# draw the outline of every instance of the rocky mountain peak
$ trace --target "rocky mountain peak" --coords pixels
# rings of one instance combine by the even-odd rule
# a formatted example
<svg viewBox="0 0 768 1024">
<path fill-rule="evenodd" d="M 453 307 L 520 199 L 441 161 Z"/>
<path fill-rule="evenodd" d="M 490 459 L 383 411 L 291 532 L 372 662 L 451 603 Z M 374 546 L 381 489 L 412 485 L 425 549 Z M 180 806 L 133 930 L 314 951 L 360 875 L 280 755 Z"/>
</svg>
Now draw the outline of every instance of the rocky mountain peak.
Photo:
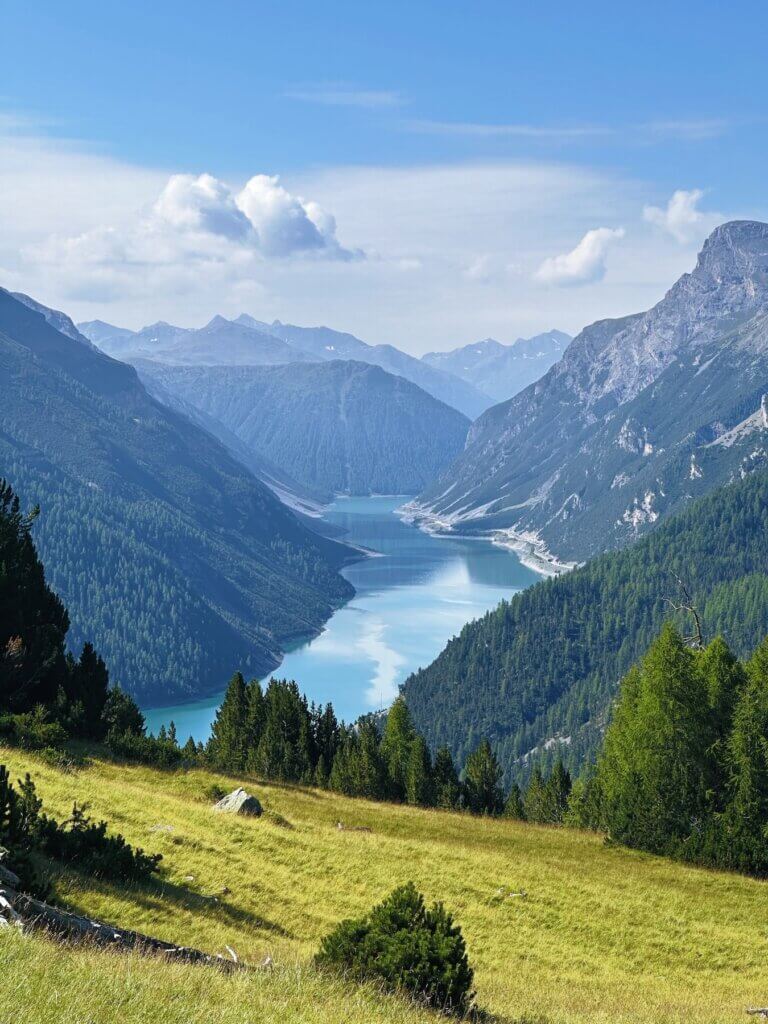
<svg viewBox="0 0 768 1024">
<path fill-rule="evenodd" d="M 762 222 L 742 220 L 728 222 L 717 227 L 706 240 L 700 253 L 694 275 L 706 277 L 718 284 L 729 281 L 768 274 L 768 224 Z"/>
</svg>

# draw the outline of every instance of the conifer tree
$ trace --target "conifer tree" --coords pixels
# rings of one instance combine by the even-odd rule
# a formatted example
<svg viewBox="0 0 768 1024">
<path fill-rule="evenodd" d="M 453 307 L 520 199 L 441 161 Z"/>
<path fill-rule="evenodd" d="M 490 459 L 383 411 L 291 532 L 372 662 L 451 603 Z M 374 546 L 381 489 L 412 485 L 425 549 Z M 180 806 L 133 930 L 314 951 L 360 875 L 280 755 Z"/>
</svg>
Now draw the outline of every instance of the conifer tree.
<svg viewBox="0 0 768 1024">
<path fill-rule="evenodd" d="M 449 749 L 444 746 L 439 748 L 436 754 L 433 770 L 434 797 L 436 806 L 448 809 L 457 808 L 460 804 L 462 791 L 458 775 Z"/>
<path fill-rule="evenodd" d="M 406 799 L 409 804 L 420 806 L 432 806 L 434 802 L 432 770 L 431 757 L 426 743 L 422 735 L 418 734 L 412 742 L 407 770 L 406 783 Z"/>
<path fill-rule="evenodd" d="M 411 746 L 415 733 L 410 713 L 404 698 L 398 695 L 388 712 L 381 745 L 381 754 L 385 762 L 390 790 L 389 795 L 393 800 L 402 800 L 406 799 L 408 765 L 410 757 Z"/>
<path fill-rule="evenodd" d="M 330 771 L 341 739 L 340 728 L 332 705 L 328 703 L 325 707 L 318 707 L 313 717 L 313 724 L 315 747 L 318 753 L 318 770 L 322 759 L 322 770 L 318 776 L 325 779 L 325 783 L 319 782 L 318 784 L 323 785 L 327 784 Z"/>
<path fill-rule="evenodd" d="M 369 717 L 360 721 L 355 749 L 354 770 L 356 795 L 372 799 L 382 799 L 387 796 L 388 786 L 386 763 L 381 753 L 379 734 L 374 723 Z"/>
<path fill-rule="evenodd" d="M 710 861 L 724 867 L 761 875 L 768 874 L 768 843 L 766 839 L 766 826 L 768 822 L 768 639 L 765 639 L 747 664 L 747 679 L 737 699 L 727 753 L 730 778 L 727 807 L 719 818 L 707 851 Z"/>
<path fill-rule="evenodd" d="M 572 787 L 571 776 L 564 768 L 562 760 L 558 759 L 544 786 L 543 793 L 542 822 L 548 824 L 562 824 L 567 809 Z"/>
<path fill-rule="evenodd" d="M 0 479 L 0 711 L 23 713 L 40 704 L 52 706 L 61 687 L 66 690 L 67 668 L 65 653 L 65 639 L 69 624 L 68 615 L 61 601 L 46 583 L 43 568 L 31 537 L 31 527 L 38 513 L 38 508 L 27 515 L 21 512 L 19 500 L 5 480 Z"/>
<path fill-rule="evenodd" d="M 224 770 L 236 772 L 244 770 L 246 766 L 246 730 L 248 719 L 248 699 L 245 681 L 241 673 L 237 672 L 233 676 L 229 684 L 223 701 L 217 712 L 208 746 L 208 755 L 215 766 Z"/>
<path fill-rule="evenodd" d="M 522 792 L 520 787 L 517 783 L 513 783 L 511 787 L 504 806 L 503 817 L 519 820 L 525 820 L 526 816 Z"/>
<path fill-rule="evenodd" d="M 612 725 L 608 729 L 597 772 L 604 800 L 605 819 L 612 836 L 621 842 L 659 853 L 675 853 L 690 839 L 694 822 L 700 822 L 707 813 L 707 780 L 713 775 L 711 746 L 712 728 L 709 693 L 693 654 L 674 627 L 666 625 L 638 668 L 626 676 Z"/>
<path fill-rule="evenodd" d="M 479 746 L 466 760 L 464 785 L 467 807 L 475 813 L 495 815 L 501 813 L 504 803 L 504 797 L 501 787 L 502 771 L 488 741 L 484 739 Z"/>
<path fill-rule="evenodd" d="M 728 774 L 726 763 L 728 756 L 728 739 L 733 722 L 735 705 L 746 683 L 746 674 L 743 666 L 736 658 L 722 637 L 718 637 L 696 656 L 697 669 L 701 675 L 708 698 L 710 710 L 710 733 L 707 739 L 711 755 L 708 760 L 709 770 L 705 784 L 711 796 L 713 809 L 722 810 L 728 786 Z"/>
<path fill-rule="evenodd" d="M 524 817 L 530 822 L 540 824 L 546 820 L 546 807 L 545 784 L 540 766 L 537 764 L 533 770 L 524 796 Z"/>
<path fill-rule="evenodd" d="M 70 664 L 69 677 L 65 685 L 65 692 L 69 701 L 80 705 L 82 709 L 82 733 L 89 738 L 100 739 L 104 733 L 103 714 L 109 691 L 109 674 L 104 661 L 96 652 L 91 644 L 86 642 L 83 647 L 79 660 Z"/>
</svg>

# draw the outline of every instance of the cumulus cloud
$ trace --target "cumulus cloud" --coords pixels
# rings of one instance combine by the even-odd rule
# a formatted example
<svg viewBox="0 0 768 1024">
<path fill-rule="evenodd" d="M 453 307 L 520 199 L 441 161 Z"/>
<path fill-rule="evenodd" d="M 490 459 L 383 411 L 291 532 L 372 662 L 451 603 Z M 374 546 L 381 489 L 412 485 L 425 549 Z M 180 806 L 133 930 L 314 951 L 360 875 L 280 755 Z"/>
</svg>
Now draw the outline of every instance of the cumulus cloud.
<svg viewBox="0 0 768 1024">
<path fill-rule="evenodd" d="M 676 190 L 664 208 L 648 205 L 644 207 L 643 216 L 645 221 L 656 226 L 683 245 L 699 238 L 707 229 L 705 216 L 697 207 L 705 193 L 700 188 L 690 190 Z"/>
<path fill-rule="evenodd" d="M 233 279 L 253 271 L 254 264 L 268 260 L 307 257 L 347 260 L 363 255 L 343 248 L 337 240 L 335 219 L 318 204 L 290 194 L 275 176 L 258 175 L 251 178 L 240 192 L 234 193 L 226 184 L 209 174 L 195 175 L 171 175 L 155 202 L 133 222 L 120 228 L 99 226 L 74 236 L 52 236 L 23 250 L 27 261 L 67 267 L 70 273 L 80 272 L 85 276 L 80 288 L 87 288 L 88 275 L 101 292 L 109 278 L 118 284 L 138 268 L 176 268 L 179 281 L 195 266 L 212 265 L 228 269 Z"/>
<path fill-rule="evenodd" d="M 280 185 L 277 176 L 257 175 L 251 178 L 236 198 L 237 206 L 258 237 L 258 247 L 265 256 L 280 258 L 289 256 L 295 253 L 318 252 L 339 258 L 348 259 L 354 255 L 340 246 L 336 239 L 336 223 L 334 218 L 314 201 L 307 201 L 292 195 Z"/>
<path fill-rule="evenodd" d="M 600 280 L 605 276 L 607 252 L 612 243 L 623 238 L 625 234 L 624 228 L 612 229 L 603 227 L 588 231 L 574 249 L 569 252 L 544 260 L 535 273 L 534 278 L 543 283 L 565 286 L 589 284 Z"/>
</svg>

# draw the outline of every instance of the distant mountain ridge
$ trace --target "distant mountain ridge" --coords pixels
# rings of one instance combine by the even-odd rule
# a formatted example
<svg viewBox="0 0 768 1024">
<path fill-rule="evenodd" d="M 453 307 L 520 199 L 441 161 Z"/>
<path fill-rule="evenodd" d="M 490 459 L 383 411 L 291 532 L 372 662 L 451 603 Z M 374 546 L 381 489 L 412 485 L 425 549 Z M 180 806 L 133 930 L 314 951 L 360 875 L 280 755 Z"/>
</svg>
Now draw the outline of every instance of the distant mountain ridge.
<svg viewBox="0 0 768 1024">
<path fill-rule="evenodd" d="M 148 361 L 137 361 L 137 368 L 150 389 L 158 387 L 219 423 L 258 457 L 265 459 L 309 488 L 356 495 L 387 493 L 414 494 L 438 473 L 462 450 L 470 422 L 458 411 L 438 401 L 411 382 L 368 363 L 346 360 L 257 367 L 198 367 L 170 366 Z"/>
<path fill-rule="evenodd" d="M 275 321 L 268 325 L 244 313 L 231 322 L 217 315 L 206 327 L 197 330 L 177 327 L 161 322 L 136 332 L 128 332 L 123 328 L 111 328 L 101 320 L 81 323 L 79 329 L 105 352 L 123 360 L 149 359 L 169 364 L 205 365 L 276 365 L 284 363 L 349 359 L 376 365 L 419 386 L 429 394 L 473 419 L 494 403 L 493 399 L 470 383 L 441 369 L 434 367 L 390 345 L 369 345 L 352 335 L 323 327 L 300 327 Z"/>
<path fill-rule="evenodd" d="M 449 372 L 467 381 L 499 402 L 512 398 L 527 386 L 542 377 L 561 356 L 572 338 L 563 332 L 554 329 L 530 338 L 519 338 L 509 346 L 490 338 L 446 352 L 433 352 L 423 355 L 422 360 L 435 367 Z"/>
<path fill-rule="evenodd" d="M 621 546 L 654 526 L 659 520 L 718 485 L 741 477 L 768 462 L 768 436 L 763 396 L 768 392 L 768 224 L 739 220 L 720 226 L 706 241 L 693 272 L 684 275 L 652 310 L 615 320 L 600 321 L 584 329 L 545 376 L 512 399 L 489 410 L 472 425 L 465 450 L 443 476 L 423 492 L 409 512 L 439 528 L 474 533 L 497 532 L 511 543 L 579 562 L 600 551 Z"/>
<path fill-rule="evenodd" d="M 0 476 L 7 478 L 27 508 L 39 502 L 42 512 L 34 536 L 54 588 L 63 595 L 72 617 L 71 644 L 93 640 L 108 662 L 114 678 L 144 701 L 160 702 L 215 692 L 236 666 L 260 675 L 275 667 L 285 646 L 318 631 L 330 614 L 354 592 L 338 571 L 352 556 L 350 549 L 314 534 L 210 434 L 149 396 L 134 370 L 53 326 L 61 315 L 0 289 L 0 380 L 3 397 L 0 436 Z"/>
</svg>

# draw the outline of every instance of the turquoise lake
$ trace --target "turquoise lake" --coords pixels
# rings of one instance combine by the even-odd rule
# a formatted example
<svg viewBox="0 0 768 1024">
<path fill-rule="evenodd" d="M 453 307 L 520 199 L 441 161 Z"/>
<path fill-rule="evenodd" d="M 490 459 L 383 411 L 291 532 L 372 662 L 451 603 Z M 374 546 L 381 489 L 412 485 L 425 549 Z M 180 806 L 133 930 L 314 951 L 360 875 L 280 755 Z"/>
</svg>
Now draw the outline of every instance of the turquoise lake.
<svg viewBox="0 0 768 1024">
<path fill-rule="evenodd" d="M 325 519 L 345 529 L 344 540 L 379 553 L 345 568 L 344 574 L 357 590 L 354 598 L 332 616 L 321 635 L 288 652 L 274 676 L 295 679 L 301 691 L 314 703 L 332 702 L 338 716 L 347 721 L 389 704 L 408 675 L 417 668 L 428 665 L 463 625 L 537 580 L 538 576 L 520 563 L 516 555 L 487 541 L 434 537 L 402 522 L 394 511 L 408 499 L 403 497 L 340 498 L 326 510 Z M 222 694 L 211 698 L 172 707 L 143 709 L 150 732 L 173 720 L 182 743 L 190 734 L 197 740 L 206 740 Z"/>
</svg>

